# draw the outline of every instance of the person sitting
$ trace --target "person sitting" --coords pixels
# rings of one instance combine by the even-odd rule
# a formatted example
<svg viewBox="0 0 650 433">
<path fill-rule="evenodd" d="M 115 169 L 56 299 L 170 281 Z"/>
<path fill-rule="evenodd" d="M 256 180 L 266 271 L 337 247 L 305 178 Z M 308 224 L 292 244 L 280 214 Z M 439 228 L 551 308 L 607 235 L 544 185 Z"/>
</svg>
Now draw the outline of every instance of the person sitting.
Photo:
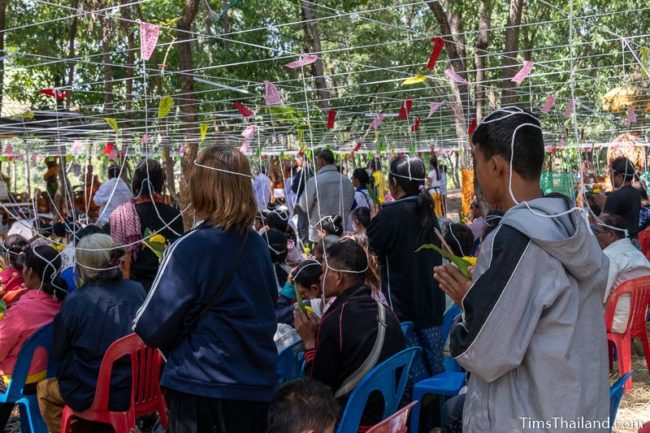
<svg viewBox="0 0 650 433">
<path fill-rule="evenodd" d="M 360 245 L 351 239 L 344 239 L 331 246 L 326 250 L 325 260 L 322 266 L 323 272 L 322 284 L 325 297 L 337 297 L 320 320 L 314 313 L 305 314 L 298 306 L 294 310 L 294 325 L 304 343 L 306 351 L 304 355 L 306 375 L 320 381 L 336 390 L 335 396 L 341 407 L 345 407 L 350 394 L 359 381 L 352 377 L 363 377 L 363 374 L 357 374 L 362 366 L 365 373 L 378 364 L 405 348 L 405 340 L 398 320 L 391 310 L 374 300 L 371 295 L 371 289 L 364 285 L 368 265 L 366 253 Z M 372 396 L 367 404 L 361 423 L 365 425 L 373 425 L 382 419 L 383 403 L 381 397 Z M 367 363 L 368 357 L 376 356 L 375 347 L 379 348 L 379 355 L 375 363 Z"/>
<path fill-rule="evenodd" d="M 472 222 L 468 225 L 473 234 L 475 240 L 481 237 L 486 226 L 487 225 L 483 216 L 481 208 L 478 200 L 474 200 L 471 204 Z"/>
<path fill-rule="evenodd" d="M 297 241 L 297 237 L 293 228 L 289 223 L 289 215 L 282 209 L 277 208 L 267 214 L 265 222 L 267 227 L 279 230 L 281 232 L 287 237 L 287 258 L 286 260 L 289 265 L 294 266 L 300 263 L 303 259 Z"/>
<path fill-rule="evenodd" d="M 144 247 L 141 242 L 147 231 L 160 234 L 170 243 L 175 240 L 183 234 L 183 222 L 179 211 L 163 202 L 162 192 L 165 180 L 165 175 L 162 167 L 158 161 L 148 159 L 137 165 L 133 176 L 132 185 L 134 200 L 124 203 L 112 212 L 110 218 L 110 233 L 115 243 L 126 246 L 130 263 L 130 279 L 141 283 L 148 292 L 152 284 L 160 264 L 159 259 L 151 249 Z"/>
<path fill-rule="evenodd" d="M 99 212 L 99 216 L 96 225 L 103 226 L 110 222 L 110 216 L 114 210 L 122 204 L 132 200 L 132 194 L 127 184 L 121 178 L 121 168 L 114 164 L 108 167 L 108 176 L 109 180 L 98 188 L 93 198 L 94 203 L 100 207 Z"/>
<path fill-rule="evenodd" d="M 338 215 L 328 215 L 330 216 L 323 217 L 319 223 L 321 228 L 319 231 L 320 238 L 331 235 L 339 237 L 343 236 L 344 232 L 343 223 L 343 219 Z"/>
<path fill-rule="evenodd" d="M 61 308 L 61 302 L 66 294 L 66 285 L 58 276 L 61 261 L 56 250 L 49 246 L 39 246 L 19 253 L 24 281 L 25 293 L 6 311 L 5 316 L 0 322 L 0 371 L 5 385 L 9 383 L 21 348 L 26 341 L 39 329 L 52 321 Z M 42 349 L 38 349 L 34 356 L 23 391 L 24 394 L 36 394 L 36 383 L 46 377 L 47 363 L 47 353 Z M 3 431 L 14 407 L 13 403 L 0 404 L 0 431 Z"/>
<path fill-rule="evenodd" d="M 350 216 L 348 220 L 347 227 L 349 231 L 353 231 L 353 220 L 352 213 L 356 210 L 362 208 L 369 209 L 373 207 L 373 202 L 368 191 L 369 184 L 371 187 L 371 178 L 366 169 L 358 168 L 353 171 L 352 179 L 353 185 L 355 188 L 355 193 Z"/>
<path fill-rule="evenodd" d="M 603 252 L 609 259 L 609 268 L 604 301 L 606 305 L 618 286 L 625 281 L 638 277 L 650 275 L 650 262 L 632 243 L 627 235 L 627 221 L 617 215 L 609 215 L 602 219 L 602 225 L 592 225 L 592 229 Z M 617 301 L 611 331 L 621 333 L 626 330 L 630 308 L 630 295 L 622 295 Z"/>
<path fill-rule="evenodd" d="M 340 409 L 329 387 L 319 382 L 309 378 L 301 378 L 282 385 L 274 394 L 270 403 L 268 418 L 268 433 L 333 433 Z"/>
<path fill-rule="evenodd" d="M 77 277 L 84 283 L 69 295 L 55 319 L 52 356 L 62 361 L 56 377 L 42 381 L 37 386 L 37 396 L 40 410 L 49 432 L 59 433 L 63 408 L 66 404 L 76 411 L 84 411 L 90 407 L 94 398 L 100 366 L 106 350 L 115 341 L 131 333 L 131 324 L 139 307 L 145 301 L 145 291 L 140 283 L 122 279 L 121 262 L 124 251 L 115 245 L 110 236 L 103 234 L 95 234 L 82 238 L 75 251 Z M 125 360 L 113 365 L 109 406 L 110 410 L 125 410 L 130 406 L 131 375 L 130 363 Z M 113 431 L 108 425 L 91 424 L 86 431 L 100 431 L 102 426 L 107 427 L 107 431 Z"/>
<path fill-rule="evenodd" d="M 27 290 L 23 284 L 23 277 L 22 273 L 25 256 L 24 252 L 29 246 L 29 242 L 22 236 L 15 234 L 6 237 L 3 245 L 5 262 L 8 266 L 0 273 L 0 295 L 7 306 L 18 300 Z"/>
<path fill-rule="evenodd" d="M 305 260 L 292 271 L 290 278 L 296 290 L 300 290 L 301 297 L 307 301 L 317 300 L 322 296 L 321 281 L 322 272 L 321 263 L 315 260 Z"/>
<path fill-rule="evenodd" d="M 445 241 L 451 249 L 453 254 L 460 257 L 470 256 L 474 241 L 474 236 L 470 228 L 464 224 L 452 223 L 449 226 L 444 236 Z"/>
<path fill-rule="evenodd" d="M 370 209 L 367 207 L 358 207 L 352 211 L 351 215 L 352 223 L 352 233 L 365 233 L 367 229 L 370 224 L 371 218 Z"/>
</svg>

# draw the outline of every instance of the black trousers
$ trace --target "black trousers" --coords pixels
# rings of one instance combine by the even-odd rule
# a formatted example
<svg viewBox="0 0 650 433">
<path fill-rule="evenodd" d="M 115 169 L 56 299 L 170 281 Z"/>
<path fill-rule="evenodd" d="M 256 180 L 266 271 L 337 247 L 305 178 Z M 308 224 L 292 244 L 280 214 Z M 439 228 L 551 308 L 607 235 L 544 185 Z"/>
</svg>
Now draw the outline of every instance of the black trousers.
<svg viewBox="0 0 650 433">
<path fill-rule="evenodd" d="M 269 403 L 263 402 L 258 402 L 209 398 L 182 393 L 168 389 L 165 394 L 168 407 L 170 424 L 169 433 L 265 433 L 267 429 L 267 415 Z"/>
</svg>

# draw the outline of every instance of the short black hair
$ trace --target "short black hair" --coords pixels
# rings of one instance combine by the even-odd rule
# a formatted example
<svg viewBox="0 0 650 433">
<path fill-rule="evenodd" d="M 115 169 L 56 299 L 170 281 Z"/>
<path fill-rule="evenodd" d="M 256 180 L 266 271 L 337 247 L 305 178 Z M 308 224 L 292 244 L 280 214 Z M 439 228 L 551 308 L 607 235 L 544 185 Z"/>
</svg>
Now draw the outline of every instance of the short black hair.
<svg viewBox="0 0 650 433">
<path fill-rule="evenodd" d="M 163 189 L 165 178 L 164 170 L 159 162 L 151 159 L 144 160 L 135 169 L 132 181 L 132 190 L 134 195 L 147 198 L 156 193 L 161 193 Z"/>
<path fill-rule="evenodd" d="M 24 268 L 30 268 L 36 274 L 41 281 L 41 289 L 45 294 L 53 295 L 56 300 L 61 301 L 65 298 L 68 290 L 67 284 L 60 276 L 60 269 L 62 262 L 61 256 L 52 246 L 46 245 L 39 245 L 25 251 Z"/>
<path fill-rule="evenodd" d="M 370 210 L 368 207 L 362 206 L 364 207 L 357 207 L 351 212 L 351 216 L 353 220 L 363 227 L 367 229 L 371 221 Z"/>
<path fill-rule="evenodd" d="M 317 433 L 322 433 L 336 422 L 340 409 L 333 395 L 331 388 L 310 378 L 302 378 L 284 384 L 276 391 L 271 400 L 268 413 L 268 433 L 299 433 L 306 430 L 313 430 Z"/>
<path fill-rule="evenodd" d="M 322 268 L 320 263 L 315 260 L 304 260 L 298 265 L 292 273 L 294 281 L 298 284 L 303 287 L 308 287 L 313 284 L 317 284 L 320 282 L 320 278 L 322 274 Z"/>
<path fill-rule="evenodd" d="M 335 270 L 353 271 L 348 276 L 355 276 L 364 282 L 368 267 L 368 263 L 367 254 L 363 247 L 353 239 L 342 239 L 327 248 L 325 256 L 329 267 Z"/>
<path fill-rule="evenodd" d="M 263 236 L 268 246 L 271 257 L 273 263 L 280 263 L 285 261 L 288 254 L 287 241 L 285 234 L 278 230 L 274 229 L 270 229 L 263 233 Z"/>
<path fill-rule="evenodd" d="M 4 241 L 3 246 L 4 251 L 8 253 L 10 265 L 16 268 L 17 270 L 22 271 L 24 263 L 26 250 L 29 249 L 30 244 L 28 240 L 17 234 L 7 235 Z"/>
<path fill-rule="evenodd" d="M 470 255 L 474 242 L 474 237 L 470 228 L 464 224 L 452 223 L 449 226 L 444 236 L 445 241 L 449 246 L 454 254 L 461 257 Z"/>
<path fill-rule="evenodd" d="M 62 238 L 66 236 L 66 223 L 62 222 L 58 222 L 53 224 L 52 229 L 53 235 Z"/>
<path fill-rule="evenodd" d="M 500 156 L 509 162 L 511 158 L 511 154 L 513 134 L 517 131 L 514 142 L 514 154 L 512 158 L 512 170 L 524 179 L 530 181 L 534 181 L 540 179 L 545 154 L 543 136 L 539 120 L 528 111 L 515 107 L 505 107 L 493 112 L 484 119 L 474 132 L 472 136 L 472 143 L 480 149 L 486 160 L 496 155 Z"/>
<path fill-rule="evenodd" d="M 321 227 L 324 232 L 328 235 L 332 235 L 342 237 L 344 230 L 342 217 L 338 215 L 332 215 L 324 217 L 321 221 Z"/>
<path fill-rule="evenodd" d="M 278 230 L 286 234 L 288 227 L 288 222 L 289 218 L 286 212 L 280 209 L 275 209 L 266 215 L 266 223 L 270 228 Z"/>
<path fill-rule="evenodd" d="M 619 239 L 623 239 L 626 235 L 628 228 L 626 221 L 624 218 L 618 215 L 606 215 L 602 220 L 602 229 L 614 233 Z"/>
<path fill-rule="evenodd" d="M 323 149 L 318 152 L 317 158 L 324 160 L 327 164 L 334 164 L 334 155 L 332 151 L 328 149 Z"/>
<path fill-rule="evenodd" d="M 366 169 L 360 168 L 358 168 L 353 171 L 352 178 L 354 179 L 356 178 L 362 186 L 367 186 L 370 182 L 370 177 L 367 172 Z"/>
<path fill-rule="evenodd" d="M 618 157 L 612 161 L 611 166 L 611 170 L 615 173 L 623 176 L 623 181 L 626 182 L 632 181 L 634 177 L 636 172 L 634 164 L 626 157 Z"/>
<path fill-rule="evenodd" d="M 120 173 L 120 167 L 117 167 L 119 166 L 112 164 L 114 165 L 109 166 L 108 169 L 108 178 L 110 179 L 119 177 Z"/>
</svg>

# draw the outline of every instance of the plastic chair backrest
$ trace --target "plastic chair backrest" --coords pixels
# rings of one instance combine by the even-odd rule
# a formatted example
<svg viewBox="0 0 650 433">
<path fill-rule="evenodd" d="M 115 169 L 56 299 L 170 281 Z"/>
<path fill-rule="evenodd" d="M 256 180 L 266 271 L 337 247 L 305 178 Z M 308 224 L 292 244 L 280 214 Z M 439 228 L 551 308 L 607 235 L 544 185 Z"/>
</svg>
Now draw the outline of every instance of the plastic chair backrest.
<svg viewBox="0 0 650 433">
<path fill-rule="evenodd" d="M 373 368 L 359 383 L 351 393 L 346 405 L 337 433 L 357 433 L 366 404 L 371 393 L 377 391 L 382 394 L 384 401 L 384 411 L 382 419 L 386 418 L 397 410 L 407 384 L 410 369 L 416 355 L 421 349 L 417 347 L 410 347 L 394 355 Z"/>
<path fill-rule="evenodd" d="M 610 388 L 610 425 L 614 426 L 614 423 L 618 407 L 624 393 L 624 385 L 630 377 L 634 371 L 630 371 L 623 376 L 618 379 Z"/>
<path fill-rule="evenodd" d="M 409 334 L 411 333 L 414 328 L 414 322 L 410 321 L 404 321 L 406 322 L 401 322 L 400 325 L 402 331 L 405 337 Z"/>
<path fill-rule="evenodd" d="M 646 325 L 646 316 L 650 302 L 650 276 L 644 276 L 626 281 L 619 285 L 614 291 L 607 304 L 605 314 L 605 319 L 606 329 L 610 332 L 616 307 L 618 300 L 622 295 L 627 294 L 631 296 L 630 307 L 630 312 L 628 318 L 628 323 L 625 332 L 634 335 L 640 332 Z"/>
<path fill-rule="evenodd" d="M 54 373 L 53 368 L 54 363 L 50 362 L 50 358 L 49 354 L 52 348 L 53 334 L 53 324 L 49 323 L 36 331 L 23 345 L 19 352 L 11 379 L 5 392 L 2 400 L 8 402 L 13 402 L 23 397 L 22 390 L 28 376 L 34 354 L 38 348 L 44 348 L 48 353 L 48 373 L 47 377 L 51 377 Z"/>
<path fill-rule="evenodd" d="M 281 351 L 278 355 L 277 369 L 278 379 L 278 383 L 281 384 L 302 376 L 302 355 L 304 352 L 304 345 L 302 341 L 299 341 Z"/>
<path fill-rule="evenodd" d="M 159 384 L 162 360 L 161 356 L 157 349 L 147 347 L 137 334 L 131 334 L 113 342 L 104 355 L 100 368 L 94 400 L 90 410 L 107 413 L 110 393 L 110 384 L 113 366 L 117 361 L 126 356 L 130 357 L 132 373 L 131 402 L 131 407 L 137 410 L 138 406 L 156 405 L 160 397 L 160 388 Z"/>
<path fill-rule="evenodd" d="M 641 250 L 646 257 L 646 258 L 650 259 L 650 228 L 647 228 L 638 233 L 638 238 Z"/>
<path fill-rule="evenodd" d="M 408 424 L 409 415 L 412 408 L 420 402 L 414 401 L 402 408 L 386 419 L 368 430 L 367 433 L 406 433 Z"/>
<path fill-rule="evenodd" d="M 454 304 L 445 312 L 443 320 L 443 335 L 445 342 L 449 336 L 450 331 L 454 321 L 457 316 L 461 314 L 460 308 L 455 304 Z"/>
</svg>

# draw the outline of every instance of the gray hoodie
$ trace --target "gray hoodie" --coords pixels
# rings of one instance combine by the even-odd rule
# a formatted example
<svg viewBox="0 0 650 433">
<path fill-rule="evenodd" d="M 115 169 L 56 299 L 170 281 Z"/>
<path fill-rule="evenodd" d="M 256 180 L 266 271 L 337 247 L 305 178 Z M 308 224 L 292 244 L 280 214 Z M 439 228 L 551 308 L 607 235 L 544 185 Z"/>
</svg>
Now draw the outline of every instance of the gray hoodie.
<svg viewBox="0 0 650 433">
<path fill-rule="evenodd" d="M 608 262 L 580 214 L 575 212 L 559 217 L 547 217 L 569 210 L 569 201 L 558 198 L 541 198 L 529 202 L 530 210 L 523 204 L 515 206 L 506 213 L 500 225 L 484 242 L 475 270 L 472 287 L 463 300 L 464 318 L 452 329 L 450 349 L 457 360 L 470 374 L 463 418 L 463 433 L 494 432 L 607 432 L 609 404 L 607 347 L 602 302 L 607 278 Z"/>
</svg>

